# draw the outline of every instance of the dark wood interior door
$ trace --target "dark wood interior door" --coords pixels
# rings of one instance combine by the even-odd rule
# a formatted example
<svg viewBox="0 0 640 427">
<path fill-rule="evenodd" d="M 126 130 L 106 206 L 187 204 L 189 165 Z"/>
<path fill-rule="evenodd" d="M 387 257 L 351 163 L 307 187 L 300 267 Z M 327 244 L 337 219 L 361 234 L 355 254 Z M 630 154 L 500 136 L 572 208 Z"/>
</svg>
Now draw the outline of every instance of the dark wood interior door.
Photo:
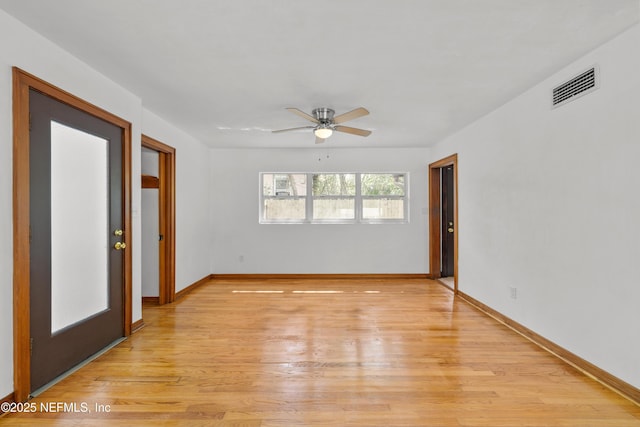
<svg viewBox="0 0 640 427">
<path fill-rule="evenodd" d="M 454 171 L 452 165 L 441 168 L 441 234 L 442 256 L 441 277 L 445 277 L 454 276 L 454 238 L 455 234 L 454 211 Z"/>
<path fill-rule="evenodd" d="M 124 275 L 123 218 L 123 189 L 122 180 L 123 132 L 121 128 L 31 89 L 29 99 L 30 121 L 30 276 L 31 392 L 36 390 L 120 338 L 124 335 L 123 292 Z"/>
</svg>

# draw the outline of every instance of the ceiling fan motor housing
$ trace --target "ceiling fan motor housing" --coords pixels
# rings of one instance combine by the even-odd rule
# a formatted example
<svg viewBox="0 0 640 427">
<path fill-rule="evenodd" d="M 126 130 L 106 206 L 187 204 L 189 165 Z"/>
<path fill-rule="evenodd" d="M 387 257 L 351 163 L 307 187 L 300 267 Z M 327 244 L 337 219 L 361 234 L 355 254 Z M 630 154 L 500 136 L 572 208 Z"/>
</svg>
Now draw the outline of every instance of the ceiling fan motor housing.
<svg viewBox="0 0 640 427">
<path fill-rule="evenodd" d="M 321 107 L 323 108 L 317 108 L 312 111 L 312 113 L 316 119 L 322 123 L 323 124 L 328 124 L 333 122 L 335 110 L 328 108 Z"/>
</svg>

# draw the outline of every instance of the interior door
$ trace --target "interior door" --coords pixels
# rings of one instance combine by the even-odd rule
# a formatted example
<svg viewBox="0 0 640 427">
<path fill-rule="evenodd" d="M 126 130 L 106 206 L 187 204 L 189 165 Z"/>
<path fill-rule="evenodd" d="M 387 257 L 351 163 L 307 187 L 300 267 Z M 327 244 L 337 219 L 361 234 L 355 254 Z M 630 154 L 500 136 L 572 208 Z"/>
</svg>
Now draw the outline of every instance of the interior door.
<svg viewBox="0 0 640 427">
<path fill-rule="evenodd" d="M 442 256 L 441 277 L 445 277 L 454 276 L 454 237 L 455 233 L 454 214 L 454 202 L 455 198 L 454 193 L 454 170 L 452 165 L 441 168 L 441 232 Z"/>
<path fill-rule="evenodd" d="M 31 390 L 36 390 L 124 335 L 123 292 L 124 266 L 122 158 L 123 154 L 123 132 L 121 128 L 31 89 L 29 96 L 30 124 L 30 276 Z"/>
</svg>

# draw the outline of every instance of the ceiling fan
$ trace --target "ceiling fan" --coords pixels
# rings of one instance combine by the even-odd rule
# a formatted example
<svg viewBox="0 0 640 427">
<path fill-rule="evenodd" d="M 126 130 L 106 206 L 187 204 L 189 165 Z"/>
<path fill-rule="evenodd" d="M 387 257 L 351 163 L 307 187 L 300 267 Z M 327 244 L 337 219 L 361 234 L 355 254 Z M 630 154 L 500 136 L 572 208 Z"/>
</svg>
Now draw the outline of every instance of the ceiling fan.
<svg viewBox="0 0 640 427">
<path fill-rule="evenodd" d="M 334 117 L 335 111 L 332 109 L 323 107 L 314 109 L 310 115 L 296 108 L 285 108 L 289 111 L 315 123 L 315 126 L 312 125 L 272 131 L 273 133 L 277 133 L 297 130 L 302 129 L 313 129 L 316 139 L 315 144 L 323 143 L 335 131 L 357 135 L 365 137 L 371 134 L 371 131 L 341 125 L 341 123 L 361 117 L 369 114 L 368 110 L 362 107 L 357 108 L 353 110 Z"/>
</svg>

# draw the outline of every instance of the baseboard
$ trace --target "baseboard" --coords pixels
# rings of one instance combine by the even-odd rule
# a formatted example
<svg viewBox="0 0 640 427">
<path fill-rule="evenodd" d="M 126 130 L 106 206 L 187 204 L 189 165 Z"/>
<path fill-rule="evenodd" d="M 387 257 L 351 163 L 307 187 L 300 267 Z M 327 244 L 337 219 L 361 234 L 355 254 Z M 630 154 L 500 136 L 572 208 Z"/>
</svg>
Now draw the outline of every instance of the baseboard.
<svg viewBox="0 0 640 427">
<path fill-rule="evenodd" d="M 250 280 L 289 279 L 304 280 L 341 279 L 377 280 L 400 279 L 427 279 L 432 278 L 430 274 L 421 273 L 413 274 L 395 274 L 390 274 L 211 274 L 197 281 L 176 293 L 176 300 L 180 299 L 198 287 L 203 285 L 213 280 Z"/>
<path fill-rule="evenodd" d="M 197 281 L 176 293 L 175 298 L 177 300 L 183 297 L 197 288 L 209 282 L 214 278 L 214 274 L 210 274 Z"/>
<path fill-rule="evenodd" d="M 159 297 L 142 296 L 142 302 L 143 304 L 158 305 L 159 303 Z"/>
<path fill-rule="evenodd" d="M 481 311 L 520 334 L 542 348 L 604 385 L 635 403 L 640 405 L 640 389 L 633 386 L 603 370 L 535 332 L 468 295 L 459 291 L 458 296 Z"/>
<path fill-rule="evenodd" d="M 1 404 L 8 403 L 13 403 L 15 402 L 14 398 L 14 394 L 13 392 L 3 398 L 0 399 L 0 407 L 1 407 L 5 406 Z M 0 408 L 0 417 L 1 417 L 7 413 L 7 412 L 1 410 Z"/>
<path fill-rule="evenodd" d="M 138 331 L 144 327 L 145 325 L 145 324 L 142 318 L 132 324 L 131 326 L 131 330 L 132 334 Z"/>
<path fill-rule="evenodd" d="M 425 273 L 411 274 L 399 274 L 392 273 L 388 274 L 211 274 L 211 280 L 263 280 L 278 279 L 309 280 L 336 279 L 340 280 L 345 279 L 370 280 L 405 279 L 429 279 L 430 275 Z"/>
</svg>

